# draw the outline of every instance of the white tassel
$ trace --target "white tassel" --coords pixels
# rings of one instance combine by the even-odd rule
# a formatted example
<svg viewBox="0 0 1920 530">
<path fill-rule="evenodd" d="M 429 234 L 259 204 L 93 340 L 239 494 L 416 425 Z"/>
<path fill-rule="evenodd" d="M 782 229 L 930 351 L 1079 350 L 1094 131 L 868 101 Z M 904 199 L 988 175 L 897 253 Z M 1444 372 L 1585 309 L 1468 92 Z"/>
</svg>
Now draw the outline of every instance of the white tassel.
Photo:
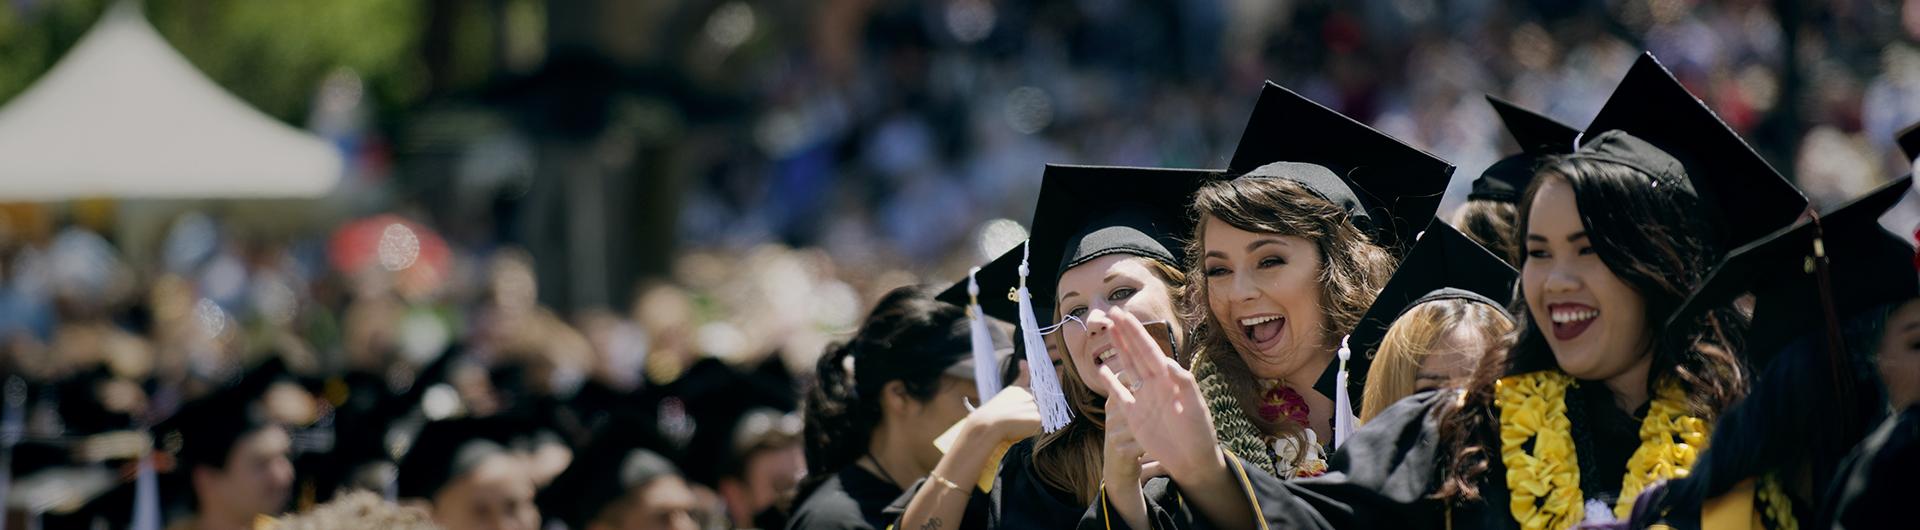
<svg viewBox="0 0 1920 530">
<path fill-rule="evenodd" d="M 1022 340 L 1030 374 L 1031 389 L 1042 417 L 1044 430 L 1050 433 L 1066 426 L 1072 420 L 1072 414 L 1067 404 L 1057 375 L 1054 370 L 1034 313 L 1033 302 L 1027 282 L 1030 270 L 1027 260 L 1030 249 L 1030 240 L 1023 251 L 1022 261 L 1019 268 L 1020 280 L 1017 296 Z"/>
<path fill-rule="evenodd" d="M 1001 386 L 993 341 L 985 317 L 978 300 L 980 290 L 975 277 L 980 268 L 976 267 L 969 271 L 968 290 L 970 301 L 967 311 L 970 321 L 971 343 L 974 365 L 974 376 L 979 399 L 982 403 L 991 398 L 1000 390 Z"/>
<path fill-rule="evenodd" d="M 135 488 L 135 500 L 132 517 L 128 527 L 131 530 L 161 530 L 161 521 L 157 481 L 153 467 L 151 451 L 146 451 L 141 455 Z"/>
<path fill-rule="evenodd" d="M 1351 351 L 1348 344 L 1349 337 L 1343 337 L 1338 353 L 1340 363 L 1337 374 L 1336 389 L 1336 408 L 1334 420 L 1334 446 L 1336 450 L 1351 437 L 1355 419 L 1348 389 L 1349 373 L 1347 364 L 1351 356 Z"/>
</svg>

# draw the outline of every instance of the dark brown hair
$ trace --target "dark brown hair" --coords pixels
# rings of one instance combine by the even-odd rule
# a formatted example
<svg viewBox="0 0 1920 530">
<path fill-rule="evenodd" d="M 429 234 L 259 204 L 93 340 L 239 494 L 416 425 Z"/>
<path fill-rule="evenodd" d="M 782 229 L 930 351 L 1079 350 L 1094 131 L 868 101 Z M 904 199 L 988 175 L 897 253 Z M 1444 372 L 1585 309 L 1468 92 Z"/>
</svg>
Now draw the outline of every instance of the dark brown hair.
<svg viewBox="0 0 1920 530">
<path fill-rule="evenodd" d="M 1297 437 L 1304 427 L 1284 418 L 1269 424 L 1256 412 L 1261 400 L 1255 377 L 1234 345 L 1237 336 L 1225 331 L 1210 309 L 1203 256 L 1207 221 L 1214 218 L 1243 231 L 1300 237 L 1312 242 L 1321 254 L 1319 305 L 1325 315 L 1325 328 L 1319 331 L 1323 344 L 1333 345 L 1350 332 L 1373 301 L 1395 266 L 1393 257 L 1353 223 L 1346 211 L 1295 181 L 1278 178 L 1242 178 L 1211 183 L 1197 191 L 1193 206 L 1199 219 L 1188 247 L 1189 276 L 1198 279 L 1188 293 L 1186 320 L 1192 324 L 1193 363 L 1212 362 L 1225 377 L 1248 420 L 1265 433 Z"/>
<path fill-rule="evenodd" d="M 1626 165 L 1572 157 L 1551 160 L 1541 168 L 1520 202 L 1518 212 L 1529 212 L 1542 183 L 1555 179 L 1571 186 L 1584 228 L 1595 250 L 1606 267 L 1645 299 L 1647 326 L 1654 331 L 1648 395 L 1664 380 L 1676 381 L 1685 393 L 1687 413 L 1709 421 L 1746 392 L 1739 361 L 1730 353 L 1738 349 L 1748 321 L 1730 303 L 1668 328 L 1662 320 L 1675 311 L 1720 255 L 1707 238 L 1712 232 L 1697 198 L 1670 185 L 1655 186 L 1651 177 Z M 1442 483 L 1435 497 L 1466 502 L 1479 499 L 1479 486 L 1497 453 L 1499 421 L 1495 406 L 1494 384 L 1503 376 L 1559 368 L 1523 297 L 1517 291 L 1511 310 L 1520 325 L 1502 341 L 1507 355 L 1485 355 L 1462 399 L 1438 408 L 1443 465 Z M 1529 218 L 1522 214 L 1511 239 L 1518 241 L 1527 233 Z"/>
<path fill-rule="evenodd" d="M 1455 214 L 1453 224 L 1466 236 L 1517 268 L 1520 263 L 1520 246 L 1515 238 L 1515 228 L 1519 210 L 1514 203 L 1482 199 L 1471 199 L 1461 205 Z"/>
</svg>

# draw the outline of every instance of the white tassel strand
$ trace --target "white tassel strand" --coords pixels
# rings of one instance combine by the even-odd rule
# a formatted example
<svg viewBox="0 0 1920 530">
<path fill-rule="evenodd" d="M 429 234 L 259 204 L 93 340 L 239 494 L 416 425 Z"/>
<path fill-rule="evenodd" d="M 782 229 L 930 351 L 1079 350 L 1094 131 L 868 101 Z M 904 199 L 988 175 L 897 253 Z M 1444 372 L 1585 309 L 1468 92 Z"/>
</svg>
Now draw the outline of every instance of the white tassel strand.
<svg viewBox="0 0 1920 530">
<path fill-rule="evenodd" d="M 1067 404 L 1057 375 L 1054 370 L 1034 312 L 1034 303 L 1026 281 L 1031 271 L 1026 258 L 1030 253 L 1030 241 L 1023 250 L 1022 262 L 1019 268 L 1020 280 L 1017 296 L 1022 342 L 1028 364 L 1032 392 L 1042 417 L 1044 430 L 1050 433 L 1065 427 L 1072 419 L 1071 411 Z"/>
<path fill-rule="evenodd" d="M 1349 374 L 1347 364 L 1352 354 L 1348 342 L 1349 337 L 1343 337 L 1338 353 L 1339 363 L 1336 385 L 1336 408 L 1334 420 L 1334 446 L 1336 450 L 1351 437 L 1355 420 L 1348 388 Z"/>
<path fill-rule="evenodd" d="M 967 311 L 969 317 L 971 345 L 974 365 L 974 376 L 979 398 L 983 403 L 994 396 L 1001 388 L 995 348 L 983 311 L 978 301 L 979 289 L 976 276 L 980 269 L 976 267 L 969 271 L 968 290 L 970 302 Z"/>
</svg>

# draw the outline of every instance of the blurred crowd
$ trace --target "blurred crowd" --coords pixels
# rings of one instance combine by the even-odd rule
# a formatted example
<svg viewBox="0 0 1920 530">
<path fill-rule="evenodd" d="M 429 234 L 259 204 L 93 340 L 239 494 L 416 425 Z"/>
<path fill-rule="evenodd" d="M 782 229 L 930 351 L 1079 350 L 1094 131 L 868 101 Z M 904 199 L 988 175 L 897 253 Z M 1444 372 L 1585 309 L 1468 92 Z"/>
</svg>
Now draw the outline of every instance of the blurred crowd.
<svg viewBox="0 0 1920 530">
<path fill-rule="evenodd" d="M 545 307 L 535 235 L 481 223 L 508 223 L 516 216 L 465 217 L 473 208 L 380 207 L 355 220 L 293 235 L 261 235 L 249 229 L 257 216 L 194 212 L 169 217 L 155 241 L 130 241 L 110 202 L 0 207 L 0 371 L 6 379 L 5 444 L 62 448 L 37 469 L 14 452 L 15 491 L 41 471 L 135 461 L 139 453 L 65 452 L 100 434 L 148 431 L 265 363 L 283 365 L 294 467 L 275 512 L 305 510 L 352 489 L 391 489 L 423 424 L 462 418 L 513 418 L 548 436 L 526 455 L 544 486 L 606 434 L 632 422 L 648 427 L 654 450 L 676 463 L 710 526 L 749 526 L 782 508 L 802 472 L 796 405 L 810 366 L 830 342 L 846 335 L 879 294 L 909 283 L 946 283 L 1020 241 L 1045 163 L 1221 168 L 1263 81 L 1270 79 L 1450 160 L 1459 167 L 1443 213 L 1464 198 L 1466 182 L 1511 148 L 1481 94 L 1496 94 L 1575 125 L 1584 124 L 1641 50 L 1650 50 L 1820 206 L 1857 194 L 1911 163 L 1889 155 L 1895 128 L 1920 118 L 1920 2 L 1612 0 L 1602 2 L 1377 0 L 1348 3 L 1313 1 L 949 0 L 934 2 L 840 0 L 819 2 L 659 2 L 658 12 L 699 20 L 658 33 L 692 58 L 711 53 L 721 73 L 687 59 L 671 75 L 733 97 L 747 110 L 716 111 L 678 102 L 692 137 L 670 171 L 692 176 L 679 198 L 671 241 L 645 252 L 668 255 L 668 270 L 599 305 Z M 133 504 L 131 482 L 116 480 L 22 509 L 81 527 L 98 516 L 120 523 Z M 409 163 L 399 160 L 387 185 L 406 186 Z M 476 178 L 499 167 L 469 167 L 458 178 Z M 740 116 L 701 126 L 708 113 Z"/>
</svg>

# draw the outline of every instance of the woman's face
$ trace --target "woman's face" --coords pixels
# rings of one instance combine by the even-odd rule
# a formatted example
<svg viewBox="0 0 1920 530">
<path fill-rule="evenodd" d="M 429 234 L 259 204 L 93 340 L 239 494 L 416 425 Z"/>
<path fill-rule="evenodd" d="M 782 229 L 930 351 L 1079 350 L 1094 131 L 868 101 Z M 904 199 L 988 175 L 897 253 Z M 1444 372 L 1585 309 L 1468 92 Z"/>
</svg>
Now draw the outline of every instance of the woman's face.
<svg viewBox="0 0 1920 530">
<path fill-rule="evenodd" d="M 1440 388 L 1465 378 L 1470 374 L 1492 338 L 1484 336 L 1480 329 L 1474 326 L 1462 325 L 1446 331 L 1431 347 L 1425 356 L 1421 358 L 1415 381 L 1415 392 Z"/>
<path fill-rule="evenodd" d="M 1320 280 L 1324 260 L 1316 244 L 1302 237 L 1244 231 L 1217 219 L 1206 219 L 1203 264 L 1210 313 L 1236 346 L 1243 360 L 1258 378 L 1279 379 L 1313 362 L 1316 352 L 1331 352 L 1322 341 L 1326 319 L 1321 307 L 1322 288 Z"/>
<path fill-rule="evenodd" d="M 1882 379 L 1887 388 L 1891 406 L 1896 410 L 1901 410 L 1920 402 L 1920 298 L 1905 303 L 1888 316 L 1876 359 Z"/>
<path fill-rule="evenodd" d="M 1074 373 L 1090 390 L 1103 397 L 1109 392 L 1098 370 L 1115 356 L 1109 331 L 1112 325 L 1111 314 L 1118 309 L 1124 309 L 1143 322 L 1166 321 L 1172 326 L 1176 338 L 1182 331 L 1169 286 L 1153 269 L 1149 259 L 1125 254 L 1108 254 L 1069 269 L 1060 276 L 1057 301 L 1062 321 L 1069 322 L 1059 327 L 1061 340 Z M 1115 365 L 1107 368 L 1117 373 L 1125 373 L 1125 367 Z"/>
<path fill-rule="evenodd" d="M 1532 319 L 1539 325 L 1562 371 L 1581 380 L 1605 380 L 1627 373 L 1646 361 L 1652 339 L 1647 320 L 1644 298 L 1612 272 L 1600 259 L 1581 221 L 1572 186 L 1561 176 L 1545 176 L 1528 213 L 1528 232 L 1525 236 L 1525 257 L 1521 270 L 1521 286 Z"/>
<path fill-rule="evenodd" d="M 936 393 L 926 401 L 911 400 L 910 396 L 906 402 L 913 403 L 905 417 L 900 419 L 908 424 L 910 428 L 900 431 L 914 433 L 915 439 L 908 441 L 908 447 L 920 462 L 929 469 L 939 462 L 943 454 L 933 444 L 934 440 L 968 415 L 967 402 L 977 406 L 983 403 L 973 380 L 947 375 L 942 375 Z M 901 390 L 904 396 L 904 385 L 898 385 Z"/>
</svg>

